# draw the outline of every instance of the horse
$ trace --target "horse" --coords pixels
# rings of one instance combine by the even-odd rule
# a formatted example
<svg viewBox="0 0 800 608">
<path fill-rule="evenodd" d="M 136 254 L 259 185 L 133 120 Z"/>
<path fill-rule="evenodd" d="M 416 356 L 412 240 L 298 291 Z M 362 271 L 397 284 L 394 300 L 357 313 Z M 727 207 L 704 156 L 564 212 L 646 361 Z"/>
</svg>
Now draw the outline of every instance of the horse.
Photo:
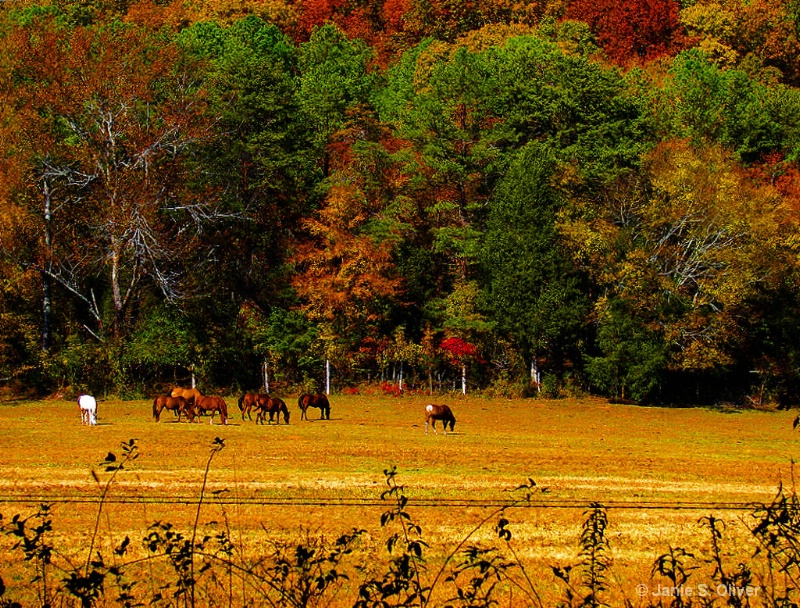
<svg viewBox="0 0 800 608">
<path fill-rule="evenodd" d="M 315 394 L 317 395 L 307 394 L 301 395 L 298 400 L 298 405 L 301 410 L 301 419 L 308 419 L 306 411 L 310 407 L 320 408 L 321 413 L 320 420 L 325 419 L 330 420 L 330 404 L 326 395 L 321 393 Z"/>
<path fill-rule="evenodd" d="M 456 419 L 449 406 L 445 405 L 428 404 L 425 408 L 425 432 L 428 433 L 428 425 L 431 424 L 435 434 L 438 434 L 435 425 L 436 421 L 439 420 L 443 422 L 443 431 L 446 436 L 447 432 L 447 427 L 450 426 L 450 430 L 453 431 L 456 421 Z"/>
<path fill-rule="evenodd" d="M 195 399 L 194 405 L 195 413 L 199 415 L 210 413 L 211 417 L 210 424 L 213 424 L 214 417 L 215 413 L 219 412 L 223 425 L 226 425 L 228 416 L 226 403 L 220 396 L 203 396 L 201 395 Z"/>
<path fill-rule="evenodd" d="M 249 392 L 247 393 L 243 393 L 238 400 L 238 405 L 242 415 L 242 419 L 243 421 L 246 413 L 249 420 L 252 420 L 251 413 L 252 409 L 257 406 L 258 394 Z"/>
<path fill-rule="evenodd" d="M 97 403 L 95 398 L 90 395 L 83 394 L 78 397 L 77 402 L 81 415 L 82 424 L 87 425 L 91 425 L 93 426 L 97 424 Z"/>
<path fill-rule="evenodd" d="M 185 414 L 189 422 L 194 422 L 195 420 L 193 405 L 189 403 L 189 401 L 183 397 L 175 397 L 163 395 L 155 398 L 153 404 L 153 417 L 156 422 L 160 422 L 160 414 L 164 409 L 171 410 L 177 417 L 179 423 L 181 419 L 181 414 Z"/>
<path fill-rule="evenodd" d="M 275 420 L 277 424 L 280 424 L 280 416 L 282 412 L 285 424 L 289 424 L 290 413 L 286 404 L 281 398 L 273 398 L 268 395 L 258 395 L 258 399 L 256 423 L 263 424 L 267 413 L 269 414 L 269 420 L 268 424 L 270 424 Z"/>
<path fill-rule="evenodd" d="M 187 400 L 190 404 L 194 404 L 197 398 L 202 396 L 200 392 L 195 388 L 186 388 L 176 387 L 171 393 L 171 397 L 177 398 L 178 397 L 182 397 Z"/>
</svg>

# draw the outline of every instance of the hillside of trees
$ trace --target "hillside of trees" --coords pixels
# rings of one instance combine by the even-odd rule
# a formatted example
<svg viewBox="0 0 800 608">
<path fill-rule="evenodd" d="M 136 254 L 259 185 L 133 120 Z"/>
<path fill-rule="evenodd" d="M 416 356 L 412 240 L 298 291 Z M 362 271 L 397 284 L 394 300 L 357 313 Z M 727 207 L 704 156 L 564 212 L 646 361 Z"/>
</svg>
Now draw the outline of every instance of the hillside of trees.
<svg viewBox="0 0 800 608">
<path fill-rule="evenodd" d="M 384 381 L 397 390 L 463 390 L 512 395 L 589 393 L 650 403 L 795 403 L 800 387 L 800 0 L 484 0 L 45 0 L 5 0 L 0 5 L 0 371 L 4 391 L 43 395 L 68 388 L 133 398 L 193 375 L 205 391 L 257 388 L 265 375 L 286 389 L 321 389 L 328 360 L 337 390 Z"/>
</svg>

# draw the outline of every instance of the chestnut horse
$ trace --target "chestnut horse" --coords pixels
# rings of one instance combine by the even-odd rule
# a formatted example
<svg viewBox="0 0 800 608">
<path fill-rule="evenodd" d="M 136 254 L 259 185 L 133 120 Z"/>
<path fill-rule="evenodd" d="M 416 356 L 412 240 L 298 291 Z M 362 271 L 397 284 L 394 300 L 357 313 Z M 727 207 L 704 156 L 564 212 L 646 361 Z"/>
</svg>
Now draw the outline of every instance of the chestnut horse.
<svg viewBox="0 0 800 608">
<path fill-rule="evenodd" d="M 213 424 L 215 413 L 219 412 L 223 426 L 227 424 L 227 406 L 224 400 L 218 396 L 200 396 L 195 398 L 194 405 L 195 412 L 198 416 L 210 413 L 211 417 L 210 424 Z"/>
<path fill-rule="evenodd" d="M 242 394 L 238 400 L 238 405 L 242 415 L 242 420 L 244 420 L 246 413 L 249 420 L 252 420 L 251 414 L 251 410 L 257 407 L 259 394 L 247 392 Z"/>
<path fill-rule="evenodd" d="M 321 393 L 315 394 L 317 395 L 307 394 L 301 395 L 298 400 L 298 405 L 301 410 L 301 419 L 308 419 L 306 411 L 310 407 L 318 408 L 321 412 L 320 419 L 326 419 L 330 420 L 330 404 L 326 395 Z"/>
<path fill-rule="evenodd" d="M 194 404 L 195 400 L 202 395 L 196 388 L 184 388 L 176 387 L 171 394 L 172 397 L 182 397 L 187 400 L 190 404 Z"/>
<path fill-rule="evenodd" d="M 188 400 L 183 397 L 175 397 L 163 395 L 155 398 L 153 404 L 153 417 L 156 422 L 160 422 L 160 414 L 164 409 L 171 410 L 177 417 L 180 423 L 182 413 L 185 414 L 189 422 L 194 422 L 195 418 L 194 413 L 194 407 L 190 404 Z"/>
<path fill-rule="evenodd" d="M 442 421 L 444 434 L 446 435 L 448 425 L 450 426 L 450 430 L 453 431 L 456 421 L 456 419 L 449 406 L 445 405 L 428 404 L 425 408 L 425 432 L 428 433 L 428 426 L 430 422 L 435 434 L 438 434 L 435 425 L 436 421 L 438 420 Z"/>
<path fill-rule="evenodd" d="M 268 412 L 269 418 L 268 424 L 271 424 L 274 419 L 277 424 L 280 424 L 280 415 L 283 414 L 284 422 L 288 425 L 290 414 L 287 405 L 281 398 L 273 398 L 268 395 L 258 395 L 258 399 L 256 423 L 263 424 Z"/>
</svg>

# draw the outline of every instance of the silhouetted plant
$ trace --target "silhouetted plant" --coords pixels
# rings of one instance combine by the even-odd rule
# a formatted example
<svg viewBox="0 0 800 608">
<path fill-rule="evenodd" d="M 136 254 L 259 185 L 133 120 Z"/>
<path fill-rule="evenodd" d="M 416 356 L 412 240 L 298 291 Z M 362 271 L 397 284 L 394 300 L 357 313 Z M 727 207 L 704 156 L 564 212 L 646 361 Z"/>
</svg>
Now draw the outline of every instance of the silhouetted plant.
<svg viewBox="0 0 800 608">
<path fill-rule="evenodd" d="M 751 531 L 759 545 L 753 557 L 764 556 L 767 562 L 767 579 L 761 586 L 769 597 L 771 605 L 781 607 L 791 607 L 799 605 L 796 598 L 800 583 L 800 503 L 793 484 L 791 492 L 787 492 L 781 482 L 775 497 L 769 505 L 755 505 L 751 516 L 756 520 Z"/>
<path fill-rule="evenodd" d="M 80 600 L 81 608 L 90 608 L 104 595 L 106 579 L 112 572 L 99 551 L 95 552 L 95 546 L 99 530 L 102 512 L 110 489 L 118 473 L 124 469 L 126 464 L 138 458 L 138 449 L 135 438 L 126 442 L 122 443 L 122 457 L 118 459 L 114 453 L 110 452 L 100 464 L 104 471 L 112 473 L 110 477 L 103 485 L 93 532 L 88 549 L 86 563 L 82 571 L 78 569 L 71 570 L 63 580 L 64 587 L 71 595 Z M 120 556 L 124 554 L 129 543 L 127 537 L 117 549 Z M 113 573 L 118 582 L 122 583 L 122 572 L 116 568 Z M 91 470 L 96 483 L 102 484 L 96 470 Z"/>
<path fill-rule="evenodd" d="M 502 516 L 506 509 L 530 501 L 533 492 L 547 492 L 546 488 L 538 488 L 532 479 L 515 489 L 517 496 L 482 519 L 445 558 L 429 586 L 422 583 L 422 576 L 426 569 L 422 550 L 428 546 L 422 539 L 422 529 L 411 518 L 406 509 L 407 501 L 403 486 L 398 485 L 396 479 L 397 471 L 395 466 L 383 471 L 389 488 L 380 495 L 383 500 L 392 499 L 395 505 L 381 515 L 381 526 L 385 527 L 392 522 L 400 522 L 400 530 L 389 536 L 386 544 L 390 557 L 387 570 L 381 577 L 367 579 L 359 588 L 359 596 L 354 608 L 385 608 L 393 606 L 430 606 L 433 592 L 444 575 L 451 561 L 458 555 L 462 559 L 444 580 L 455 585 L 455 596 L 449 600 L 463 606 L 488 606 L 496 604 L 493 596 L 498 582 L 506 580 L 523 590 L 529 598 L 541 605 L 530 579 L 519 561 L 509 562 L 494 548 L 484 548 L 467 544 L 470 538 L 489 521 L 500 515 L 500 521 L 496 529 L 500 538 L 504 539 L 509 547 L 511 538 L 508 521 Z M 511 567 L 519 568 L 527 582 L 527 587 L 506 575 Z"/>
<path fill-rule="evenodd" d="M 493 597 L 497 584 L 505 579 L 507 571 L 515 566 L 515 562 L 509 562 L 494 548 L 485 549 L 475 546 L 469 546 L 460 553 L 462 559 L 445 580 L 454 584 L 456 595 L 446 601 L 445 608 L 488 608 L 498 605 L 498 601 Z M 466 577 L 466 583 L 461 581 Z"/>
<path fill-rule="evenodd" d="M 52 531 L 51 505 L 41 503 L 36 513 L 26 518 L 18 514 L 14 515 L 8 523 L 3 523 L 2 528 L 3 533 L 16 539 L 12 550 L 20 549 L 24 556 L 24 560 L 32 564 L 35 572 L 29 581 L 35 588 L 39 603 L 43 606 L 50 606 L 51 594 L 48 577 L 54 551 L 54 547 L 46 539 L 47 534 Z M 0 522 L 4 521 L 0 515 Z"/>
<path fill-rule="evenodd" d="M 670 546 L 667 552 L 657 557 L 652 568 L 651 576 L 659 575 L 668 579 L 670 583 L 669 587 L 674 590 L 684 589 L 693 573 L 698 567 L 694 554 L 688 552 L 683 548 Z M 687 601 L 683 593 L 671 593 L 670 608 L 684 608 L 691 605 L 691 599 Z M 659 600 L 659 607 L 662 601 Z"/>
<path fill-rule="evenodd" d="M 381 493 L 381 500 L 393 500 L 393 506 L 381 515 L 381 527 L 385 527 L 389 524 L 395 522 L 399 524 L 400 530 L 391 534 L 385 544 L 390 557 L 387 570 L 380 578 L 370 578 L 360 585 L 355 608 L 388 608 L 392 606 L 422 606 L 425 601 L 425 594 L 428 589 L 422 582 L 422 573 L 425 569 L 423 550 L 429 546 L 422 538 L 422 528 L 414 522 L 406 510 L 408 500 L 404 492 L 404 486 L 398 485 L 396 478 L 397 473 L 396 466 L 383 470 L 388 489 Z"/>
<path fill-rule="evenodd" d="M 607 605 L 603 600 L 603 595 L 607 590 L 607 577 L 611 564 L 608 542 L 605 535 L 608 521 L 605 509 L 599 503 L 592 503 L 590 510 L 586 511 L 580 539 L 579 563 L 578 563 L 580 578 L 579 583 L 572 579 L 573 566 L 552 567 L 553 574 L 565 584 L 565 597 L 567 606 L 585 608 L 599 608 Z"/>
<path fill-rule="evenodd" d="M 723 540 L 725 525 L 720 519 L 710 515 L 700 519 L 700 523 L 709 531 L 711 538 L 711 556 L 709 561 L 714 567 L 711 577 L 713 582 L 727 590 L 724 595 L 728 605 L 737 608 L 742 608 L 750 605 L 748 594 L 741 594 L 740 591 L 753 587 L 753 577 L 751 569 L 747 564 L 740 561 L 734 572 L 730 572 L 724 563 L 721 544 Z"/>
<path fill-rule="evenodd" d="M 301 544 L 270 542 L 272 550 L 268 556 L 264 556 L 257 565 L 249 570 L 249 574 L 262 584 L 261 598 L 273 606 L 288 606 L 296 608 L 304 608 L 330 604 L 330 599 L 326 596 L 335 594 L 343 582 L 349 580 L 348 575 L 340 570 L 340 565 L 345 557 L 352 554 L 360 538 L 366 531 L 361 529 L 353 529 L 350 533 L 342 534 L 332 544 L 320 537 L 311 537 L 308 533 Z"/>
</svg>

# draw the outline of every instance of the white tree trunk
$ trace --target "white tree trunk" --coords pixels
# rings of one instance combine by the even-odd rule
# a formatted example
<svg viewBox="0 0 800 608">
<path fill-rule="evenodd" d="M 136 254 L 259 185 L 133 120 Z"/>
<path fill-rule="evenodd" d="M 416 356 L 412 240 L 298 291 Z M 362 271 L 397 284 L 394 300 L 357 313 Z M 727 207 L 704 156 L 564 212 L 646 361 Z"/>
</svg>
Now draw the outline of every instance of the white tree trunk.
<svg viewBox="0 0 800 608">
<path fill-rule="evenodd" d="M 461 368 L 462 375 L 461 379 L 462 383 L 462 394 L 466 395 L 467 391 L 466 378 L 466 365 L 462 363 L 462 370 Z"/>
<path fill-rule="evenodd" d="M 263 378 L 265 391 L 268 395 L 270 391 L 269 386 L 269 376 L 268 365 L 268 361 L 265 357 L 263 364 Z"/>
<path fill-rule="evenodd" d="M 530 372 L 531 382 L 535 384 L 537 391 L 541 391 L 541 371 L 538 366 L 537 357 L 535 356 L 531 358 L 531 363 Z"/>
<path fill-rule="evenodd" d="M 404 372 L 403 362 L 401 360 L 400 364 L 398 388 L 401 393 L 403 389 L 403 370 Z"/>
<path fill-rule="evenodd" d="M 325 365 L 326 379 L 326 394 L 329 395 L 330 393 L 330 363 L 329 359 L 326 359 Z"/>
</svg>

